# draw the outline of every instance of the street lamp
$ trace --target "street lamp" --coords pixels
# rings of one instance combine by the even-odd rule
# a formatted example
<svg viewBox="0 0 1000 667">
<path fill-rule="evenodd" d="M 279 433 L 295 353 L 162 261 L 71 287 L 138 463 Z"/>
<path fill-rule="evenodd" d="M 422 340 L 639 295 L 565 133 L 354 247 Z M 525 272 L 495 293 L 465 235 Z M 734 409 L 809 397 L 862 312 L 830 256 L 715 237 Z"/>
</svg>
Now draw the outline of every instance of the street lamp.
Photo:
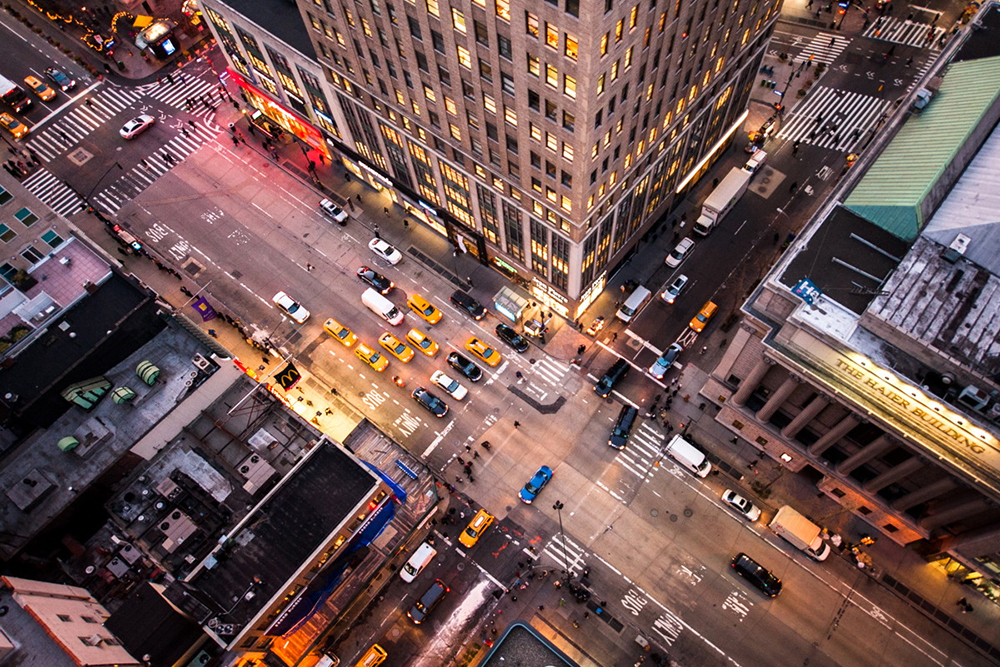
<svg viewBox="0 0 1000 667">
<path fill-rule="evenodd" d="M 564 504 L 558 500 L 553 504 L 553 508 L 557 513 L 560 533 L 563 546 L 565 562 L 563 571 L 565 575 L 566 586 L 570 584 L 571 576 L 569 569 L 569 557 L 563 525 L 561 518 L 561 511 L 564 507 Z"/>
<path fill-rule="evenodd" d="M 84 200 L 88 206 L 93 207 L 90 198 L 101 183 L 116 166 L 120 171 L 125 171 L 118 161 L 115 161 L 102 175 L 84 198 Z"/>
</svg>

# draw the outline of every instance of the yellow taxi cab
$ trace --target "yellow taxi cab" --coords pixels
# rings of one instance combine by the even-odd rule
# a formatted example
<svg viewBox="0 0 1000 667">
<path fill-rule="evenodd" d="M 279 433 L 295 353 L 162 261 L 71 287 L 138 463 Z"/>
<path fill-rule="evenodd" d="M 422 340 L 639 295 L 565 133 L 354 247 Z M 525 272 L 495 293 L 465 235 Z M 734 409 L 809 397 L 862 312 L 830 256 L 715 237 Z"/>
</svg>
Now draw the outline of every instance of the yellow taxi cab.
<svg viewBox="0 0 1000 667">
<path fill-rule="evenodd" d="M 383 663 L 387 657 L 387 653 L 379 644 L 375 644 L 355 663 L 355 667 L 377 667 Z"/>
<path fill-rule="evenodd" d="M 482 535 L 490 527 L 495 517 L 482 508 L 473 518 L 468 525 L 462 532 L 459 537 L 459 541 L 464 547 L 471 548 L 476 544 Z"/>
<path fill-rule="evenodd" d="M 375 370 L 382 373 L 388 365 L 388 360 L 377 351 L 363 343 L 359 342 L 355 350 L 356 355 Z"/>
<path fill-rule="evenodd" d="M 502 359 L 501 354 L 476 337 L 471 337 L 465 346 L 466 349 L 490 366 L 494 367 L 498 365 Z"/>
<path fill-rule="evenodd" d="M 407 363 L 413 359 L 414 355 L 413 350 L 403 343 L 391 333 L 385 332 L 378 339 L 380 345 L 391 353 L 401 361 Z"/>
<path fill-rule="evenodd" d="M 325 321 L 323 327 L 326 332 L 347 347 L 352 347 L 357 341 L 357 336 L 352 331 L 335 320 L 331 318 Z"/>
<path fill-rule="evenodd" d="M 704 329 L 709 321 L 715 313 L 717 309 L 717 305 L 713 301 L 708 301 L 694 318 L 689 322 L 689 327 L 696 332 L 701 333 Z"/>
<path fill-rule="evenodd" d="M 17 139 L 19 139 L 28 134 L 30 130 L 27 126 L 16 119 L 11 115 L 7 113 L 0 113 L 0 124 L 5 128 Z"/>
<path fill-rule="evenodd" d="M 419 330 L 414 328 L 409 331 L 406 335 L 407 340 L 413 344 L 418 350 L 430 357 L 435 356 L 439 350 L 439 345 L 425 334 Z"/>
<path fill-rule="evenodd" d="M 438 323 L 442 318 L 442 314 L 440 310 L 418 294 L 413 294 L 408 299 L 407 303 L 410 308 L 431 325 Z"/>
<path fill-rule="evenodd" d="M 56 97 L 56 93 L 53 89 L 36 77 L 32 76 L 29 76 L 24 79 L 25 84 L 43 101 L 49 101 Z"/>
</svg>

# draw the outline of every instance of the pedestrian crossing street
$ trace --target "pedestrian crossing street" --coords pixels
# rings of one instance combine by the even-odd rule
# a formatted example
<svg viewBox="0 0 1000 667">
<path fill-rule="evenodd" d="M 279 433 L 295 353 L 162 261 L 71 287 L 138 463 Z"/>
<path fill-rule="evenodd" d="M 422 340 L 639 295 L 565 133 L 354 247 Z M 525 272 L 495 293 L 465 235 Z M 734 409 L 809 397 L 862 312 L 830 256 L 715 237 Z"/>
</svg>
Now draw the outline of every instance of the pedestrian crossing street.
<svg viewBox="0 0 1000 667">
<path fill-rule="evenodd" d="M 92 196 L 91 200 L 103 212 L 114 215 L 128 201 L 132 200 L 173 167 L 204 144 L 215 139 L 219 131 L 218 127 L 212 128 L 197 123 L 194 128 L 178 125 L 176 136 L 121 176 L 109 186 Z"/>
<path fill-rule="evenodd" d="M 793 58 L 793 63 L 798 63 L 804 61 L 810 61 L 814 63 L 823 63 L 830 66 L 850 43 L 850 39 L 834 33 L 820 33 L 813 36 L 802 47 L 803 37 L 797 37 L 792 46 L 802 46 L 801 50 Z"/>
<path fill-rule="evenodd" d="M 627 505 L 641 487 L 641 484 L 652 476 L 656 469 L 654 465 L 661 457 L 661 450 L 666 436 L 653 426 L 652 420 L 640 420 L 638 426 L 634 428 L 625 448 L 617 453 L 615 460 L 618 468 L 628 474 L 619 474 L 615 480 L 616 488 L 611 488 L 599 480 L 598 485 L 619 501 Z"/>
<path fill-rule="evenodd" d="M 867 139 L 866 132 L 875 127 L 891 102 L 880 97 L 856 93 L 823 86 L 815 86 L 811 93 L 788 112 L 776 138 L 795 141 L 839 151 L 853 152 Z"/>
<path fill-rule="evenodd" d="M 68 216 L 80 211 L 86 206 L 84 199 L 81 197 L 62 180 L 58 178 L 42 166 L 21 184 L 60 216 Z"/>
<path fill-rule="evenodd" d="M 921 48 L 927 48 L 936 47 L 938 41 L 945 32 L 944 28 L 925 23 L 892 17 L 881 17 L 875 21 L 862 32 L 862 36 L 898 44 Z"/>
<path fill-rule="evenodd" d="M 151 111 L 141 104 L 127 115 L 123 113 L 126 109 L 151 99 L 182 110 L 188 97 L 197 100 L 214 94 L 212 105 L 218 105 L 220 94 L 213 80 L 204 80 L 182 72 L 172 73 L 173 83 L 153 83 L 133 88 L 124 88 L 111 84 L 106 84 L 44 129 L 33 134 L 26 146 L 38 154 L 43 162 L 50 162 L 78 144 L 100 127 L 112 121 L 118 126 L 137 114 Z M 192 107 L 191 114 L 205 124 L 218 128 L 211 123 L 213 108 L 199 102 Z"/>
</svg>

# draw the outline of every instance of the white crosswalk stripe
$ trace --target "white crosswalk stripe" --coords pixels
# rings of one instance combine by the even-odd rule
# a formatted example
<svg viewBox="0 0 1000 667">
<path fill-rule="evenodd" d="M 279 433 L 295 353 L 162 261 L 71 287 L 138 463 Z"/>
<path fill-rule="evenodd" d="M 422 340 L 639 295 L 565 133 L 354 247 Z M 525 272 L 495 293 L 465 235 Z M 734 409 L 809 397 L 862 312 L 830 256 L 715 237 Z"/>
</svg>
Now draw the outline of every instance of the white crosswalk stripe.
<svg viewBox="0 0 1000 667">
<path fill-rule="evenodd" d="M 865 37 L 921 48 L 933 48 L 946 29 L 926 23 L 891 17 L 881 17 L 868 26 L 861 34 Z"/>
<path fill-rule="evenodd" d="M 821 62 L 828 65 L 832 64 L 840 54 L 850 43 L 849 39 L 838 34 L 824 33 L 812 36 L 810 40 L 806 45 L 797 55 L 793 56 L 796 63 L 805 60 L 810 60 L 814 63 Z"/>
<path fill-rule="evenodd" d="M 620 451 L 615 459 L 625 469 L 642 479 L 646 478 L 659 453 L 663 440 L 663 434 L 645 422 L 640 422 L 639 426 L 635 428 L 629 438 L 626 448 Z"/>
<path fill-rule="evenodd" d="M 575 575 L 582 571 L 585 564 L 584 558 L 587 553 L 583 546 L 563 534 L 554 536 L 541 551 L 554 561 L 560 569 L 567 570 L 570 574 Z"/>
<path fill-rule="evenodd" d="M 88 97 L 92 104 L 79 104 L 43 131 L 33 136 L 27 145 L 39 155 L 43 162 L 49 162 L 63 154 L 65 151 L 81 141 L 95 130 L 117 116 L 142 96 L 133 91 L 109 86 L 104 88 L 98 93 Z"/>
<path fill-rule="evenodd" d="M 21 183 L 21 184 L 56 213 L 62 216 L 67 216 L 82 210 L 85 206 L 84 200 L 78 195 L 64 182 L 45 169 L 41 168 Z"/>
<path fill-rule="evenodd" d="M 570 364 L 545 357 L 535 363 L 532 367 L 533 371 L 532 378 L 532 382 L 544 381 L 557 387 L 563 385 L 563 379 L 570 369 Z"/>
<path fill-rule="evenodd" d="M 157 179 L 163 175 L 189 155 L 206 143 L 216 139 L 219 130 L 199 125 L 195 129 L 183 128 L 188 135 L 179 134 L 113 183 L 93 196 L 93 200 L 100 206 L 101 210 L 114 215 L 125 203 L 135 198 Z M 165 152 L 173 157 L 174 161 L 170 163 L 164 158 Z"/>
<path fill-rule="evenodd" d="M 790 111 L 778 133 L 778 138 L 795 141 L 840 151 L 852 151 L 867 139 L 866 132 L 875 126 L 890 102 L 882 98 L 818 85 L 812 93 Z"/>
<path fill-rule="evenodd" d="M 206 107 L 200 101 L 200 97 L 212 98 L 211 103 L 216 105 L 219 101 L 217 83 L 197 77 L 193 77 L 184 72 L 173 73 L 173 83 L 155 84 L 146 84 L 142 88 L 147 96 L 179 109 L 185 108 L 186 99 L 192 98 L 196 103 L 191 111 L 196 112 Z"/>
</svg>

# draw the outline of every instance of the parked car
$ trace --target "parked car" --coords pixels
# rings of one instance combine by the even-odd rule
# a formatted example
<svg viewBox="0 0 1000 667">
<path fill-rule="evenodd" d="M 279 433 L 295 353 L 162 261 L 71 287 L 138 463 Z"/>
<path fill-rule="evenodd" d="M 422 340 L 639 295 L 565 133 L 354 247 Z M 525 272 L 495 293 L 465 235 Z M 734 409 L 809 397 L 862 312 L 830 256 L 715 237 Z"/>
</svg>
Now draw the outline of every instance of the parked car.
<svg viewBox="0 0 1000 667">
<path fill-rule="evenodd" d="M 506 324 L 501 322 L 496 325 L 495 330 L 496 335 L 504 342 L 514 349 L 519 353 L 523 353 L 528 350 L 529 345 L 526 339 L 515 331 L 513 328 Z"/>
<path fill-rule="evenodd" d="M 76 82 L 60 70 L 53 67 L 49 67 L 44 70 L 45 76 L 63 91 L 68 91 L 75 88 Z"/>
<path fill-rule="evenodd" d="M 761 510 L 751 502 L 732 490 L 725 490 L 722 494 L 721 498 L 725 505 L 752 522 L 756 522 L 761 517 Z"/>
<path fill-rule="evenodd" d="M 442 371 L 435 371 L 431 376 L 431 381 L 457 400 L 463 400 L 469 391 L 457 381 L 450 377 Z"/>
<path fill-rule="evenodd" d="M 673 304 L 689 282 L 689 278 L 685 275 L 681 274 L 676 277 L 665 290 L 662 295 L 662 299 L 669 304 Z"/>
<path fill-rule="evenodd" d="M 144 114 L 131 119 L 120 128 L 120 134 L 125 140 L 130 140 L 146 130 L 155 123 L 155 119 L 151 116 Z"/>
<path fill-rule="evenodd" d="M 678 343 L 674 343 L 668 347 L 660 357 L 656 359 L 648 370 L 649 374 L 657 379 L 662 379 L 673 364 L 678 356 L 683 351 L 683 347 Z"/>
<path fill-rule="evenodd" d="M 356 273 L 357 277 L 383 295 L 387 294 L 394 288 L 394 283 L 381 274 L 366 266 L 360 266 Z"/>
<path fill-rule="evenodd" d="M 319 206 L 322 212 L 326 215 L 331 218 L 341 226 L 346 226 L 348 219 L 348 214 L 339 206 L 330 200 L 325 198 L 320 201 Z"/>
<path fill-rule="evenodd" d="M 689 236 L 680 241 L 666 258 L 664 263 L 671 268 L 676 268 L 682 263 L 694 246 L 694 242 Z"/>
<path fill-rule="evenodd" d="M 768 596 L 774 598 L 780 593 L 782 586 L 781 580 L 774 575 L 768 570 L 741 551 L 732 559 L 731 566 L 734 571 Z"/>
<path fill-rule="evenodd" d="M 451 352 L 447 358 L 447 363 L 462 374 L 465 377 L 473 382 L 478 382 L 482 377 L 482 370 L 476 364 L 457 352 Z"/>
<path fill-rule="evenodd" d="M 274 295 L 272 299 L 273 303 L 289 317 L 297 323 L 302 324 L 310 318 L 310 312 L 290 297 L 285 292 L 281 291 Z"/>
<path fill-rule="evenodd" d="M 526 504 L 531 504 L 541 491 L 549 482 L 553 476 L 553 472 L 550 467 L 543 465 L 525 485 L 519 493 L 520 500 Z"/>
<path fill-rule="evenodd" d="M 466 293 L 460 290 L 456 290 L 451 296 L 450 299 L 453 304 L 477 320 L 483 319 L 487 313 L 486 309 L 476 300 Z"/>
<path fill-rule="evenodd" d="M 446 416 L 449 410 L 448 405 L 441 399 L 422 387 L 418 387 L 413 391 L 412 396 L 417 403 L 439 418 Z"/>
<path fill-rule="evenodd" d="M 440 579 L 436 579 L 430 587 L 420 598 L 407 613 L 408 617 L 416 624 L 422 623 L 426 618 L 440 603 L 446 594 L 450 592 L 450 588 Z"/>
<path fill-rule="evenodd" d="M 394 246 L 379 238 L 375 238 L 370 241 L 368 245 L 369 249 L 377 256 L 393 265 L 398 264 L 403 258 L 402 254 Z"/>
</svg>

